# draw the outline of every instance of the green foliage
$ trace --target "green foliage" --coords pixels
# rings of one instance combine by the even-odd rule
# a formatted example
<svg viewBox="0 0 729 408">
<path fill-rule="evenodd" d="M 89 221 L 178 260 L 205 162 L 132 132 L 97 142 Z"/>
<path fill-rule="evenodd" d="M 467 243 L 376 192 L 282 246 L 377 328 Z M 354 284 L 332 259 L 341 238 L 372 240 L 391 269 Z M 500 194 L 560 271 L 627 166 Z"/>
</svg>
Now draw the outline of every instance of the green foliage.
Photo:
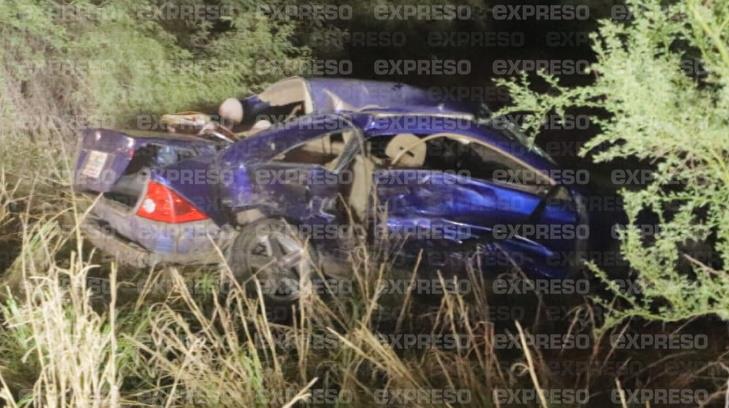
<svg viewBox="0 0 729 408">
<path fill-rule="evenodd" d="M 499 112 L 528 111 L 532 114 L 526 126 L 534 138 L 541 117 L 550 112 L 564 113 L 566 109 L 584 107 L 601 108 L 609 114 L 595 118 L 601 132 L 584 145 L 581 155 L 592 154 L 595 162 L 605 162 L 617 159 L 638 159 L 655 164 L 655 175 L 648 185 L 637 191 L 622 190 L 630 223 L 622 236 L 622 254 L 637 273 L 637 280 L 643 292 L 642 296 L 621 293 L 616 285 L 611 285 L 616 295 L 628 303 L 626 308 L 614 309 L 605 325 L 610 326 L 625 318 L 633 316 L 665 321 L 676 321 L 710 313 L 729 319 L 729 281 L 726 269 L 729 259 L 729 121 L 727 114 L 729 102 L 729 2 L 713 2 L 709 5 L 695 0 L 668 4 L 653 0 L 632 0 L 627 2 L 635 18 L 628 22 L 603 21 L 592 42 L 598 59 L 591 69 L 595 76 L 594 84 L 585 87 L 565 88 L 549 75 L 542 75 L 552 89 L 546 94 L 534 93 L 527 78 L 503 83 L 514 95 L 514 105 Z M 635 224 L 638 216 L 649 212 L 658 216 L 661 229 L 652 240 L 642 237 Z M 720 268 L 702 263 L 695 248 L 708 240 L 714 243 L 713 252 L 720 260 Z M 593 265 L 593 270 L 609 282 L 608 277 Z M 690 271 L 681 271 L 682 262 L 690 265 Z M 707 73 L 703 75 L 697 68 L 704 67 Z"/>
<path fill-rule="evenodd" d="M 20 115 L 26 122 L 37 123 L 39 116 L 47 112 L 60 120 L 78 117 L 82 120 L 130 123 L 140 113 L 154 114 L 218 103 L 222 98 L 245 94 L 252 85 L 258 86 L 295 73 L 294 68 L 307 57 L 306 49 L 294 47 L 290 40 L 293 25 L 286 21 L 270 19 L 257 11 L 254 3 L 245 1 L 210 2 L 195 0 L 176 3 L 153 1 L 143 3 L 129 0 L 99 3 L 87 0 L 71 2 L 12 1 L 0 3 L 0 97 L 3 119 L 17 120 Z M 186 15 L 180 10 L 184 5 L 200 11 Z M 194 18 L 198 15 L 213 15 L 211 19 Z M 270 69 L 259 69 L 262 64 Z"/>
</svg>

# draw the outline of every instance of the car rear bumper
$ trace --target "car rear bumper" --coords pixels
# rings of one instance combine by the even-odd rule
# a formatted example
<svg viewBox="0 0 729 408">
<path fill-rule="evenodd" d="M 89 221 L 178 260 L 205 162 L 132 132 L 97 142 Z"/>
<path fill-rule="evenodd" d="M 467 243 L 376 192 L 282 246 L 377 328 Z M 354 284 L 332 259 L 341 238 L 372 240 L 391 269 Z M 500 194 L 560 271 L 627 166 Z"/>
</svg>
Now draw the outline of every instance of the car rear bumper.
<svg viewBox="0 0 729 408">
<path fill-rule="evenodd" d="M 154 253 L 131 241 L 125 239 L 95 220 L 87 220 L 81 225 L 81 229 L 86 239 L 96 247 L 102 251 L 112 256 L 122 263 L 140 268 L 152 266 L 160 264 L 208 264 L 216 262 L 220 260 L 215 251 L 198 251 L 191 253 Z"/>
<path fill-rule="evenodd" d="M 221 261 L 215 245 L 224 246 L 230 235 L 229 231 L 222 229 L 209 220 L 179 224 L 160 223 L 137 216 L 128 208 L 101 198 L 81 225 L 83 234 L 94 246 L 116 258 L 120 262 L 139 267 L 146 267 L 158 264 L 208 264 Z"/>
</svg>

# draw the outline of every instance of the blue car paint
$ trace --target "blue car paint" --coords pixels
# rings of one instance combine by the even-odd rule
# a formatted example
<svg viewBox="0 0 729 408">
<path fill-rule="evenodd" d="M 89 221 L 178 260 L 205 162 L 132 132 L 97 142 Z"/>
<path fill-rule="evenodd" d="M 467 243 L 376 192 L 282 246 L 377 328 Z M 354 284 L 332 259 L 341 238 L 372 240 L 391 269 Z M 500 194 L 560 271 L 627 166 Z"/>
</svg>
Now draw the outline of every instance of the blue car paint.
<svg viewBox="0 0 729 408">
<path fill-rule="evenodd" d="M 156 169 L 151 178 L 170 187 L 207 214 L 220 229 L 232 223 L 238 211 L 255 208 L 270 216 L 283 217 L 294 223 L 325 225 L 343 222 L 337 217 L 334 204 L 341 187 L 337 184 L 260 182 L 259 175 L 289 168 L 302 173 L 305 180 L 315 177 L 336 177 L 338 172 L 315 165 L 295 165 L 269 161 L 278 154 L 324 133 L 349 128 L 357 129 L 364 139 L 404 132 L 422 134 L 445 132 L 467 136 L 494 147 L 545 173 L 557 168 L 550 160 L 497 131 L 474 122 L 465 106 L 449 103 L 435 104 L 426 92 L 404 85 L 366 81 L 315 79 L 308 82 L 315 108 L 321 111 L 271 128 L 221 149 L 205 139 L 180 135 L 127 137 L 122 133 L 104 130 L 101 137 L 109 139 L 107 150 L 123 157 L 114 169 L 122 172 L 131 151 L 150 143 L 194 147 L 198 153 L 195 157 Z M 417 228 L 446 231 L 439 239 L 408 240 L 404 248 L 411 255 L 421 249 L 483 246 L 489 256 L 504 262 L 514 261 L 529 273 L 537 276 L 564 277 L 570 268 L 558 259 L 580 246 L 572 239 L 532 239 L 516 236 L 505 239 L 495 239 L 492 227 L 495 223 L 506 224 L 532 223 L 549 224 L 575 224 L 588 222 L 577 205 L 544 204 L 538 219 L 531 219 L 541 202 L 541 197 L 495 183 L 422 169 L 377 170 L 375 177 L 379 200 L 388 204 L 387 232 L 395 236 L 403 236 Z M 182 247 L 177 243 L 181 236 L 190 237 L 178 231 L 155 239 L 138 239 L 133 228 L 123 233 L 153 252 L 182 252 L 194 249 L 196 240 L 184 239 Z M 327 113 L 329 94 L 338 92 L 338 97 L 353 106 L 378 105 L 370 111 Z M 393 184 L 386 181 L 399 173 L 408 173 L 409 179 L 419 181 L 412 185 Z M 255 96 L 244 101 L 249 113 L 267 105 Z M 208 182 L 192 182 L 179 175 L 185 172 L 204 174 Z M 85 152 L 82 147 L 76 170 L 82 168 Z M 569 187 L 571 197 L 581 197 L 580 192 Z M 139 217 L 129 214 L 133 221 L 129 225 L 138 225 Z M 196 237 L 201 245 L 210 237 Z M 83 138 L 95 136 L 90 129 Z M 101 192 L 107 186 L 97 186 Z M 213 173 L 218 179 L 209 180 Z"/>
<path fill-rule="evenodd" d="M 221 182 L 221 202 L 226 206 L 236 210 L 261 206 L 274 206 L 279 203 L 271 195 L 275 192 L 262 189 L 260 183 L 255 182 L 254 177 L 263 170 L 270 159 L 289 148 L 316 137 L 326 132 L 341 129 L 350 125 L 339 115 L 328 114 L 322 115 L 310 116 L 268 129 L 248 138 L 235 142 L 217 157 L 217 163 L 221 173 L 227 175 Z M 281 188 L 290 190 L 290 186 Z"/>
<path fill-rule="evenodd" d="M 406 248 L 411 251 L 437 246 L 462 245 L 472 242 L 490 244 L 489 249 L 501 251 L 533 275 L 556 277 L 564 276 L 567 268 L 562 265 L 551 266 L 564 252 L 575 251 L 575 242 L 570 239 L 528 239 L 517 236 L 502 240 L 495 239 L 491 226 L 495 224 L 578 224 L 577 207 L 561 205 L 546 205 L 539 219 L 529 221 L 542 199 L 538 196 L 499 184 L 453 174 L 417 169 L 377 170 L 375 178 L 379 200 L 389 206 L 387 228 L 393 236 L 403 236 L 414 229 L 444 231 L 443 241 L 411 239 Z M 275 174 L 277 170 L 293 170 L 301 172 L 304 180 L 315 179 L 317 173 L 337 174 L 317 165 L 300 165 L 268 161 L 274 156 L 290 148 L 327 132 L 353 127 L 358 128 L 365 139 L 399 132 L 426 133 L 446 131 L 471 137 L 493 146 L 545 172 L 555 168 L 549 161 L 518 146 L 490 130 L 466 121 L 467 126 L 454 130 L 446 126 L 424 127 L 428 121 L 417 121 L 411 126 L 374 126 L 384 122 L 374 113 L 341 113 L 308 116 L 265 131 L 252 137 L 236 142 L 212 159 L 197 158 L 178 163 L 175 168 L 205 169 L 205 165 L 216 166 L 228 175 L 218 184 L 220 201 L 230 214 L 250 208 L 260 209 L 266 216 L 287 218 L 290 222 L 320 225 L 341 222 L 334 213 L 334 202 L 339 191 L 339 185 L 272 182 L 256 183 L 256 174 Z M 210 202 L 211 187 L 167 182 L 171 187 L 193 202 Z M 388 179 L 407 172 L 406 180 L 414 180 L 412 184 L 388 183 Z M 222 225 L 228 222 L 220 211 L 213 209 L 214 219 Z M 411 123 L 391 113 L 387 123 Z"/>
<path fill-rule="evenodd" d="M 554 277 L 564 276 L 564 270 L 547 267 L 556 260 L 557 251 L 575 251 L 573 240 L 545 239 L 528 239 L 517 236 L 505 238 L 503 232 L 498 233 L 491 228 L 497 224 L 504 226 L 528 224 L 541 199 L 534 195 L 482 180 L 452 174 L 422 170 L 394 170 L 379 170 L 375 176 L 379 200 L 387 207 L 387 228 L 390 234 L 406 238 L 410 231 L 427 231 L 422 241 L 412 236 L 409 250 L 413 252 L 420 249 L 431 249 L 438 239 L 450 241 L 455 247 L 470 242 L 493 244 L 490 250 L 500 250 L 512 258 L 528 258 L 529 262 L 522 259 L 518 264 L 528 272 L 535 275 Z M 575 213 L 548 206 L 551 211 L 545 211 L 534 224 L 577 224 L 578 220 Z M 414 180 L 413 184 L 387 183 L 388 178 L 393 176 L 397 179 Z"/>
<path fill-rule="evenodd" d="M 431 92 L 420 88 L 401 83 L 381 81 L 344 79 L 340 78 L 309 78 L 306 82 L 311 95 L 314 111 L 321 112 L 328 112 L 337 111 L 336 107 L 331 104 L 333 94 L 338 99 L 350 106 L 350 110 L 363 110 L 384 109 L 390 111 L 410 111 L 432 113 L 472 113 L 477 107 L 467 104 L 444 100 Z"/>
<path fill-rule="evenodd" d="M 74 185 L 83 187 L 89 190 L 100 192 L 108 192 L 124 171 L 138 150 L 146 146 L 154 145 L 191 150 L 198 155 L 211 155 L 215 153 L 215 149 L 209 141 L 195 136 L 158 133 L 131 130 L 121 131 L 106 129 L 82 129 L 74 177 Z M 90 148 L 97 151 L 105 152 L 109 155 L 107 159 L 111 162 L 104 171 L 100 178 L 85 177 L 81 170 L 86 162 Z"/>
</svg>

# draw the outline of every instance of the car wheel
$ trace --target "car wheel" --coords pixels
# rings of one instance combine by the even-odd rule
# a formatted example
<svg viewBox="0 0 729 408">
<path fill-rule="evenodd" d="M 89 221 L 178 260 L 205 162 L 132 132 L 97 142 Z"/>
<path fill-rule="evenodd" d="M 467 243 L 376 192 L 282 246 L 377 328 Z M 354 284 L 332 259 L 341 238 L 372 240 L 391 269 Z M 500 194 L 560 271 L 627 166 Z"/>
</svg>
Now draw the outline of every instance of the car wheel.
<svg viewBox="0 0 729 408">
<path fill-rule="evenodd" d="M 257 291 L 255 280 L 259 281 L 266 305 L 279 305 L 288 306 L 298 301 L 304 291 L 311 287 L 311 280 L 314 264 L 311 250 L 303 236 L 296 231 L 290 224 L 280 219 L 265 219 L 244 227 L 240 232 L 229 249 L 228 262 L 235 278 L 251 293 L 255 295 Z"/>
</svg>

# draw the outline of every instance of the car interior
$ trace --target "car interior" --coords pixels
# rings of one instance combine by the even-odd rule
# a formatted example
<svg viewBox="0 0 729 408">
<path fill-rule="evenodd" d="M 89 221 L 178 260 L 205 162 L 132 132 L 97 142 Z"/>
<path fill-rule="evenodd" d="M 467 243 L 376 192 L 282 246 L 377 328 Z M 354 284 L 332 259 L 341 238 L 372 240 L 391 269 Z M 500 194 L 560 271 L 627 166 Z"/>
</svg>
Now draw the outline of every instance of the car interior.
<svg viewBox="0 0 729 408">
<path fill-rule="evenodd" d="M 331 171 L 335 170 L 339 164 L 348 143 L 356 137 L 356 130 L 349 129 L 333 132 L 292 147 L 273 158 L 274 161 L 298 164 L 309 164 L 320 165 Z M 358 153 L 352 160 L 348 167 L 351 172 L 350 183 L 344 189 L 342 193 L 345 198 L 351 214 L 356 221 L 363 221 L 366 215 L 372 188 L 372 176 L 375 166 L 374 162 L 368 157 Z"/>
<path fill-rule="evenodd" d="M 276 83 L 268 87 L 256 96 L 266 104 L 265 108 L 255 112 L 245 112 L 241 101 L 236 98 L 229 98 L 220 105 L 218 112 L 222 122 L 239 138 L 247 137 L 269 128 L 274 124 L 285 122 L 312 112 L 312 102 L 305 81 L 301 78 L 292 78 Z"/>
<path fill-rule="evenodd" d="M 305 81 L 301 78 L 291 78 L 286 80 L 278 82 L 268 87 L 258 95 L 259 99 L 268 104 L 268 108 L 261 112 L 257 112 L 253 124 L 247 133 L 255 133 L 265 129 L 276 123 L 281 123 L 312 112 L 312 104 L 311 97 L 308 92 Z"/>
<path fill-rule="evenodd" d="M 276 156 L 273 160 L 282 162 L 308 164 L 318 164 L 330 170 L 334 170 L 339 161 L 340 156 L 344 151 L 346 145 L 354 135 L 354 130 L 345 130 L 325 134 L 321 137 L 310 140 L 290 148 Z"/>
<path fill-rule="evenodd" d="M 388 169 L 423 169 L 466 174 L 470 177 L 487 181 L 510 185 L 512 187 L 529 191 L 537 191 L 546 185 L 552 185 L 553 181 L 517 159 L 485 144 L 462 136 L 443 133 L 417 136 L 408 132 L 396 135 L 375 137 L 368 140 L 368 151 L 378 167 Z M 498 178 L 494 175 L 507 175 Z"/>
</svg>

